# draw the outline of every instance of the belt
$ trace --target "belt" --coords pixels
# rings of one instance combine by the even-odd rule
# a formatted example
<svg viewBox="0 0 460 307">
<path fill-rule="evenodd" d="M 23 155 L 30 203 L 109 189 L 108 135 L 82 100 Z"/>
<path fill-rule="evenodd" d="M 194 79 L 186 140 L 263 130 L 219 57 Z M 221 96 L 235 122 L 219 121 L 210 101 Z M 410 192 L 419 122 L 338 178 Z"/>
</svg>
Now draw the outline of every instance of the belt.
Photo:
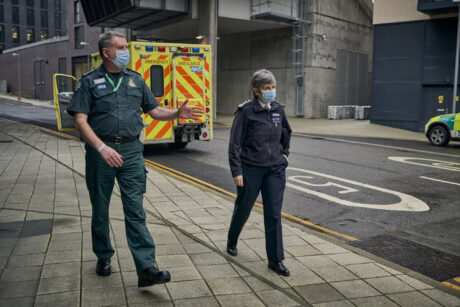
<svg viewBox="0 0 460 307">
<path fill-rule="evenodd" d="M 98 136 L 102 141 L 107 142 L 112 142 L 116 144 L 122 144 L 126 143 L 139 139 L 139 136 L 126 137 L 118 136 L 114 137 L 108 136 Z"/>
</svg>

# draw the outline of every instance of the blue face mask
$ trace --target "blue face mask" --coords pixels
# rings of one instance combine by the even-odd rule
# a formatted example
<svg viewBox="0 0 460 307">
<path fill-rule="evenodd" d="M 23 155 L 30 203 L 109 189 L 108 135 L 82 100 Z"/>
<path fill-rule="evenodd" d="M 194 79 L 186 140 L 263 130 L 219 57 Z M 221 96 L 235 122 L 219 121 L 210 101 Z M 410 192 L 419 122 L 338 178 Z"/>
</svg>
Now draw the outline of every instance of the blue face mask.
<svg viewBox="0 0 460 307">
<path fill-rule="evenodd" d="M 262 101 L 265 103 L 269 103 L 275 100 L 276 96 L 276 89 L 272 89 L 274 90 L 263 90 L 261 91 L 262 95 Z"/>
<path fill-rule="evenodd" d="M 116 51 L 116 58 L 113 60 L 112 60 L 114 64 L 120 68 L 123 68 L 128 65 L 128 64 L 130 60 L 130 55 L 129 50 L 123 50 L 121 51 Z"/>
</svg>

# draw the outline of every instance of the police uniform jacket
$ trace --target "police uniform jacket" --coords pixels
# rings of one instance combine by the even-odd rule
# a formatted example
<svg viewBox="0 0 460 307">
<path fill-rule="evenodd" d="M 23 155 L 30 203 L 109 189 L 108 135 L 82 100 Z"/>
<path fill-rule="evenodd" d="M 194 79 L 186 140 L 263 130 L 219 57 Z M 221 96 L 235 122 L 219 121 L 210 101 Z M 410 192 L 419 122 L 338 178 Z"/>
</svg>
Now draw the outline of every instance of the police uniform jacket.
<svg viewBox="0 0 460 307">
<path fill-rule="evenodd" d="M 113 78 L 113 74 L 108 73 L 104 66 L 100 65 L 97 69 L 90 72 L 83 76 L 80 81 L 78 90 L 73 95 L 67 110 L 71 116 L 78 112 L 88 115 L 88 123 L 98 136 L 120 137 L 131 137 L 138 136 L 144 127 L 141 115 L 141 109 L 145 114 L 159 105 L 155 98 L 143 79 L 140 74 L 131 70 L 124 68 L 116 80 L 108 81 Z M 122 78 L 119 87 L 117 88 L 120 78 Z"/>
<path fill-rule="evenodd" d="M 291 129 L 285 115 L 284 106 L 274 101 L 270 103 L 272 107 L 268 110 L 262 107 L 256 96 L 253 99 L 240 105 L 236 111 L 231 131 L 228 151 L 230 167 L 233 177 L 242 174 L 241 162 L 257 166 L 271 166 L 280 162 L 284 154 L 288 157 L 290 143 Z"/>
</svg>

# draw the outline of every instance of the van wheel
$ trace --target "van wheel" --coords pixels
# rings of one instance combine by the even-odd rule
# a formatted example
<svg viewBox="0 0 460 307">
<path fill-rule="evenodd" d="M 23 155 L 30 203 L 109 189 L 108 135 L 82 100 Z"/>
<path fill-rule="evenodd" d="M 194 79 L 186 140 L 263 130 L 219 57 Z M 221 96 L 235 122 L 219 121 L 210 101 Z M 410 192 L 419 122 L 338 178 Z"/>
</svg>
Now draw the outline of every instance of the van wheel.
<svg viewBox="0 0 460 307">
<path fill-rule="evenodd" d="M 168 147 L 171 149 L 182 149 L 186 147 L 188 143 L 189 142 L 185 142 L 179 141 L 181 142 L 168 143 Z"/>
<path fill-rule="evenodd" d="M 428 137 L 432 145 L 439 146 L 444 146 L 448 144 L 449 140 L 449 136 L 448 132 L 444 127 L 440 125 L 436 125 L 430 129 L 429 134 L 428 132 Z"/>
</svg>

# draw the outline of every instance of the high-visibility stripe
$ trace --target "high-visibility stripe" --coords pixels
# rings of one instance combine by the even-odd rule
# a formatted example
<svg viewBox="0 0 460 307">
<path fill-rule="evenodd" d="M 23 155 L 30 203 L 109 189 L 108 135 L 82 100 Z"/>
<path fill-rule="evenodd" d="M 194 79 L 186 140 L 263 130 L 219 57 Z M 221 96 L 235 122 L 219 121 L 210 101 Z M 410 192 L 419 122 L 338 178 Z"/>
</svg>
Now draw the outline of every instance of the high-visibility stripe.
<svg viewBox="0 0 460 307">
<path fill-rule="evenodd" d="M 148 127 L 147 126 L 145 134 L 146 136 L 150 134 L 153 129 L 154 131 L 154 128 L 158 125 L 159 121 L 153 120 L 152 121 Z"/>
<path fill-rule="evenodd" d="M 202 87 L 195 83 L 196 81 L 189 75 L 187 73 L 182 67 L 178 66 L 175 69 L 181 73 L 181 77 L 183 77 L 187 82 L 188 80 L 188 84 L 195 89 L 196 93 L 201 94 L 204 92 Z"/>
<path fill-rule="evenodd" d="M 136 71 L 138 72 L 141 67 L 142 63 L 142 59 L 138 59 L 135 64 L 135 71 Z"/>
<path fill-rule="evenodd" d="M 176 88 L 187 98 L 193 98 L 193 95 L 189 93 L 185 87 L 183 85 L 179 84 L 176 83 Z"/>
<path fill-rule="evenodd" d="M 170 129 L 172 125 L 171 121 L 167 121 L 169 122 L 165 122 L 165 124 L 163 128 L 156 134 L 158 135 L 155 135 L 155 138 L 163 138 L 163 137 Z"/>
</svg>

